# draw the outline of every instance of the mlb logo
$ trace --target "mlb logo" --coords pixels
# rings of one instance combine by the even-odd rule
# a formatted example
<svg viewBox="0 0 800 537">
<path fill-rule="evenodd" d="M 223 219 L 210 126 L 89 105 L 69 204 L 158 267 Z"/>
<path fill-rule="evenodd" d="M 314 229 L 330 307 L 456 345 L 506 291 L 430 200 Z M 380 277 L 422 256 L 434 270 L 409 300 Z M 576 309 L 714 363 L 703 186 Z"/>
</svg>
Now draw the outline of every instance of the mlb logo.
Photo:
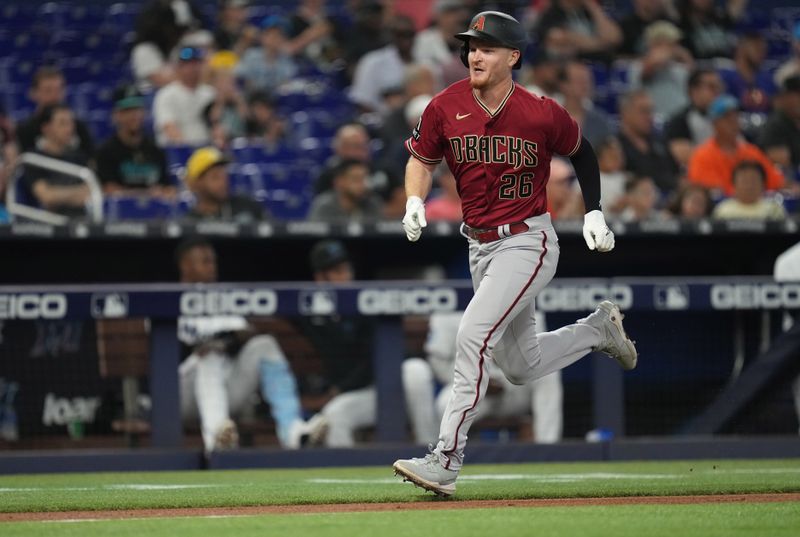
<svg viewBox="0 0 800 537">
<path fill-rule="evenodd" d="M 91 298 L 91 313 L 94 318 L 123 318 L 128 316 L 128 295 L 123 293 L 109 293 L 107 294 L 94 294 Z"/>
<path fill-rule="evenodd" d="M 685 310 L 689 308 L 690 300 L 690 296 L 688 287 L 684 285 L 668 285 L 664 286 L 655 286 L 654 291 L 654 305 L 656 309 L 663 310 Z"/>
<path fill-rule="evenodd" d="M 337 304 L 336 295 L 333 291 L 319 290 L 313 291 L 305 291 L 300 293 L 298 306 L 301 314 L 308 315 L 331 315 L 336 313 L 337 309 Z"/>
</svg>

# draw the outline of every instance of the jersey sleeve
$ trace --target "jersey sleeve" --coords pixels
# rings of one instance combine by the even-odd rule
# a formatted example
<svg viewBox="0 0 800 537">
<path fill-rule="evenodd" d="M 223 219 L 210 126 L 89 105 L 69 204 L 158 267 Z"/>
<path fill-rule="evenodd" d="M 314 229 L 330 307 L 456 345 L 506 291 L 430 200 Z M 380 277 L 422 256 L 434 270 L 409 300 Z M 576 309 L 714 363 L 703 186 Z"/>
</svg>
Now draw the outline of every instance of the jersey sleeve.
<svg viewBox="0 0 800 537">
<path fill-rule="evenodd" d="M 405 142 L 406 147 L 411 154 L 423 163 L 435 165 L 439 163 L 443 157 L 443 142 L 444 138 L 438 113 L 438 109 L 432 101 L 425 109 L 419 121 L 413 130 L 411 135 Z"/>
<path fill-rule="evenodd" d="M 572 156 L 579 148 L 582 136 L 580 128 L 577 123 L 564 108 L 554 101 L 548 99 L 547 101 L 550 106 L 552 120 L 550 138 L 550 149 L 552 153 L 558 154 L 564 156 Z"/>
</svg>

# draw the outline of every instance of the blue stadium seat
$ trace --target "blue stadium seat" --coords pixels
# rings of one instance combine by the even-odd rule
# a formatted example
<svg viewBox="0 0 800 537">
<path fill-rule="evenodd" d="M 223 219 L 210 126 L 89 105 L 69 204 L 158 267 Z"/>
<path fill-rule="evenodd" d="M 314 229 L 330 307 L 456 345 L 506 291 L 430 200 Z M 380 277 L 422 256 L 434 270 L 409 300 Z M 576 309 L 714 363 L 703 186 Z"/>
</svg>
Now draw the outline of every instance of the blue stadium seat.
<svg viewBox="0 0 800 537">
<path fill-rule="evenodd" d="M 307 215 L 311 202 L 310 198 L 279 189 L 269 193 L 269 197 L 262 203 L 272 216 L 281 220 L 295 220 L 304 219 Z"/>
<path fill-rule="evenodd" d="M 133 3 L 118 2 L 110 5 L 106 11 L 102 26 L 103 31 L 113 34 L 115 33 L 119 35 L 134 29 L 136 19 L 141 9 L 141 5 Z"/>
<path fill-rule="evenodd" d="M 242 164 L 234 163 L 229 168 L 229 183 L 231 192 L 241 195 L 252 197 L 256 199 L 261 200 L 266 197 L 266 191 L 264 182 L 261 173 L 260 165 L 254 164 Z"/>
<path fill-rule="evenodd" d="M 196 148 L 193 146 L 170 146 L 165 148 L 164 148 L 167 158 L 168 165 L 184 167 L 188 159 Z"/>
<path fill-rule="evenodd" d="M 57 63 L 63 74 L 68 85 L 73 85 L 85 83 L 97 83 L 100 76 L 104 69 L 104 65 L 96 60 L 87 56 L 74 56 L 64 58 Z"/>
<path fill-rule="evenodd" d="M 31 115 L 35 107 L 33 103 L 29 100 L 27 95 L 28 85 L 16 84 L 6 84 L 0 90 L 0 96 L 4 108 L 9 116 L 17 122 Z"/>
<path fill-rule="evenodd" d="M 145 196 L 137 196 L 122 195 L 118 196 L 107 196 L 104 203 L 105 211 L 105 218 L 111 220 L 134 220 L 163 219 L 172 218 L 176 211 L 175 204 L 158 199 Z"/>
<path fill-rule="evenodd" d="M 82 118 L 88 125 L 94 140 L 99 143 L 99 142 L 108 138 L 113 134 L 114 130 L 109 110 L 95 110 L 81 116 Z"/>
<path fill-rule="evenodd" d="M 65 21 L 67 13 L 72 6 L 63 2 L 47 2 L 40 5 L 36 13 L 37 23 L 51 29 L 55 30 L 60 29 L 65 27 Z"/>
<path fill-rule="evenodd" d="M 37 20 L 36 12 L 37 6 L 29 2 L 3 2 L 0 8 L 0 26 L 15 32 L 30 30 Z"/>
<path fill-rule="evenodd" d="M 332 144 L 333 136 L 324 138 L 315 138 L 311 137 L 300 140 L 298 144 L 298 154 L 302 157 L 322 165 L 333 153 Z"/>
</svg>

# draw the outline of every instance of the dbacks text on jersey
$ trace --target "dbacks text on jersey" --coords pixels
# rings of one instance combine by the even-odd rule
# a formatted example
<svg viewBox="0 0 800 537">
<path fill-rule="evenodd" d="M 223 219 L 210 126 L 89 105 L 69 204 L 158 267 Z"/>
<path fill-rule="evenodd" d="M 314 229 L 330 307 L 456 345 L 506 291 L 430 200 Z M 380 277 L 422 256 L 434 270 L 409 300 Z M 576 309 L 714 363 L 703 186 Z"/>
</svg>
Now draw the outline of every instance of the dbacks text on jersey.
<svg viewBox="0 0 800 537">
<path fill-rule="evenodd" d="M 517 169 L 523 166 L 531 168 L 537 166 L 538 160 L 537 152 L 538 148 L 537 143 L 517 137 L 502 135 L 481 136 L 477 135 L 452 136 L 449 141 L 456 163 L 473 162 L 507 164 Z"/>
</svg>

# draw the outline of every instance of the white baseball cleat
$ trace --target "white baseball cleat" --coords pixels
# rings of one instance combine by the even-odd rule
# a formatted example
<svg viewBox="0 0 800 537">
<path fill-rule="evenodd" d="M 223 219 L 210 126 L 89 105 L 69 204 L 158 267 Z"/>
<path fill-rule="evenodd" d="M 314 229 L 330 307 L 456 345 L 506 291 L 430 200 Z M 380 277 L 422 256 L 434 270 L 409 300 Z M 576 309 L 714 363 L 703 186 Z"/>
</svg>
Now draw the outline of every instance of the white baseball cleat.
<svg viewBox="0 0 800 537">
<path fill-rule="evenodd" d="M 456 488 L 455 482 L 458 475 L 457 471 L 445 469 L 440 462 L 437 454 L 432 452 L 422 458 L 403 459 L 395 461 L 393 465 L 394 473 L 402 477 L 404 481 L 409 481 L 414 484 L 441 497 L 448 497 L 454 493 Z"/>
<path fill-rule="evenodd" d="M 623 315 L 616 304 L 610 301 L 602 301 L 594 312 L 587 317 L 577 321 L 578 323 L 587 324 L 599 330 L 603 341 L 592 350 L 605 353 L 615 359 L 624 370 L 632 370 L 637 366 L 638 356 L 634 343 L 627 335 L 622 324 Z"/>
<path fill-rule="evenodd" d="M 223 451 L 237 448 L 239 443 L 239 437 L 236 424 L 230 419 L 226 419 L 222 424 L 215 434 L 213 451 Z"/>
<path fill-rule="evenodd" d="M 287 449 L 298 449 L 323 445 L 327 434 L 328 424 L 327 420 L 323 415 L 318 413 L 307 421 L 299 420 L 295 420 L 290 427 L 283 447 Z"/>
<path fill-rule="evenodd" d="M 320 446 L 325 444 L 326 439 L 329 426 L 327 418 L 322 413 L 317 413 L 306 422 L 308 434 L 305 445 L 316 446 Z"/>
</svg>

